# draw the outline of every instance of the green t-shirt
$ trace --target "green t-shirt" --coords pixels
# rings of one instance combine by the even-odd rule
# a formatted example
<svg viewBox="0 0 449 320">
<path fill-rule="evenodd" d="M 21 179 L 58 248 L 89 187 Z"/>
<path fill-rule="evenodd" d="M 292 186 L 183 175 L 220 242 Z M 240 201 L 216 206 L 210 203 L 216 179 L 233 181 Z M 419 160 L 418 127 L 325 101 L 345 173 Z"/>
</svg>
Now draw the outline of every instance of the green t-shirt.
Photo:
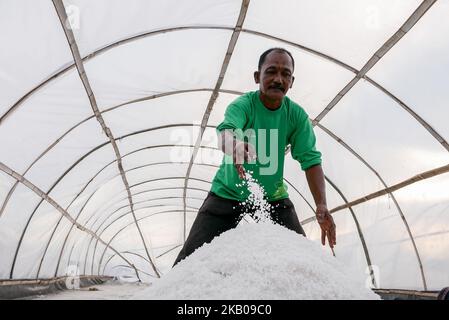
<svg viewBox="0 0 449 320">
<path fill-rule="evenodd" d="M 297 104 L 285 96 L 281 105 L 276 111 L 266 108 L 260 100 L 259 91 L 255 91 L 244 94 L 231 103 L 226 110 L 224 120 L 217 128 L 218 133 L 226 129 L 233 129 L 237 139 L 251 143 L 257 151 L 257 160 L 252 163 L 243 163 L 244 170 L 253 172 L 253 176 L 264 188 L 268 202 L 288 197 L 287 187 L 283 180 L 284 160 L 286 147 L 290 144 L 292 157 L 300 163 L 303 171 L 315 165 L 321 164 L 321 153 L 315 149 L 316 139 L 307 113 Z M 233 164 L 232 157 L 225 154 L 222 163 L 213 179 L 211 191 L 221 197 L 241 201 L 248 197 L 249 192 L 242 182 Z"/>
</svg>

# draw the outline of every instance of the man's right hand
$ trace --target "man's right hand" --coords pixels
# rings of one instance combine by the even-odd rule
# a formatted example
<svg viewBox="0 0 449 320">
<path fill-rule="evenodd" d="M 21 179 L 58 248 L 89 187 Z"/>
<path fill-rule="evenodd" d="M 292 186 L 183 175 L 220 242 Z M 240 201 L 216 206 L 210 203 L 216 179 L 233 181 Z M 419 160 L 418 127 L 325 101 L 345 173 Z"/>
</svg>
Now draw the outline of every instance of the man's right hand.
<svg viewBox="0 0 449 320">
<path fill-rule="evenodd" d="M 242 141 L 234 140 L 233 157 L 233 161 L 239 176 L 242 180 L 245 179 L 245 171 L 243 165 L 246 162 L 250 162 L 254 161 L 257 157 L 256 151 L 254 147 L 250 144 Z"/>
<path fill-rule="evenodd" d="M 243 163 L 248 162 L 254 161 L 257 157 L 255 148 L 250 144 L 246 142 L 238 140 L 236 138 L 231 130 L 225 130 L 220 134 L 219 141 L 219 148 L 226 154 L 233 157 L 233 162 L 238 174 L 241 179 L 245 179 L 245 171 L 243 167 Z"/>
</svg>

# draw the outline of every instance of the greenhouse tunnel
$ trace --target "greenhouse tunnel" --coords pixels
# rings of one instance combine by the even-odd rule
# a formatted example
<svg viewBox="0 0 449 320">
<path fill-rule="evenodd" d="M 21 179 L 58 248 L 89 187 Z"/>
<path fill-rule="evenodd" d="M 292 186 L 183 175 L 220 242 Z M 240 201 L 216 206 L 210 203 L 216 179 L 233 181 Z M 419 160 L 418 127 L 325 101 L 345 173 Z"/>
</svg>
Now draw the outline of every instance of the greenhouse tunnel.
<svg viewBox="0 0 449 320">
<path fill-rule="evenodd" d="M 117 0 L 1 0 L 0 5 L 0 279 L 0 298 L 15 298 L 63 286 L 66 278 L 77 274 L 84 285 L 101 283 L 112 277 L 127 277 L 149 282 L 168 273 L 210 188 L 210 184 L 224 155 L 217 147 L 216 127 L 220 124 L 227 106 L 241 94 L 257 89 L 253 76 L 260 54 L 269 48 L 282 47 L 291 52 L 295 60 L 295 83 L 287 95 L 305 109 L 314 127 L 318 149 L 322 152 L 328 204 L 338 229 L 335 256 L 367 276 L 376 292 L 396 292 L 412 297 L 432 297 L 449 284 L 449 40 L 449 0 L 347 0 L 337 3 L 331 0 L 216 0 L 175 1 Z M 287 151 L 284 173 L 285 183 L 308 238 L 320 243 L 320 228 L 315 219 L 314 202 L 303 171 Z"/>
</svg>

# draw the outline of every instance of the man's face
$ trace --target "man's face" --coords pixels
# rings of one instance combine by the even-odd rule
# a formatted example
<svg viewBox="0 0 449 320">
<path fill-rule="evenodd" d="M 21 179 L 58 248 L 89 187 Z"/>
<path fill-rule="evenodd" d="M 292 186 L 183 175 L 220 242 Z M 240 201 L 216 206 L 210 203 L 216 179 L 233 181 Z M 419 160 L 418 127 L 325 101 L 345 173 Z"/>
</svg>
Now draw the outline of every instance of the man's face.
<svg viewBox="0 0 449 320">
<path fill-rule="evenodd" d="M 271 51 L 266 57 L 260 71 L 256 71 L 254 74 L 255 81 L 259 84 L 259 89 L 262 95 L 271 100 L 282 100 L 292 85 L 294 80 L 293 73 L 293 66 L 291 58 L 287 53 L 279 51 Z"/>
</svg>

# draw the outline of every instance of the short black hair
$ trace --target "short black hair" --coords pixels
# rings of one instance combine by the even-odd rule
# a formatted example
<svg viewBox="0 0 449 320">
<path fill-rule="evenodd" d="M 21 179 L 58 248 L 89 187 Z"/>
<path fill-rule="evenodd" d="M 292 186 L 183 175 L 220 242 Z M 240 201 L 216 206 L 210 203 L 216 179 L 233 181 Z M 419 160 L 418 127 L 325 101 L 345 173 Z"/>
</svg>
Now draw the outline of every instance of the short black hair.
<svg viewBox="0 0 449 320">
<path fill-rule="evenodd" d="M 277 47 L 275 47 L 267 50 L 260 56 L 258 66 L 258 70 L 260 71 L 262 66 L 266 59 L 266 56 L 270 53 L 274 51 L 282 52 L 288 54 L 290 57 L 292 61 L 293 68 L 294 70 L 295 64 L 294 59 L 290 52 L 287 50 L 283 48 Z"/>
</svg>

